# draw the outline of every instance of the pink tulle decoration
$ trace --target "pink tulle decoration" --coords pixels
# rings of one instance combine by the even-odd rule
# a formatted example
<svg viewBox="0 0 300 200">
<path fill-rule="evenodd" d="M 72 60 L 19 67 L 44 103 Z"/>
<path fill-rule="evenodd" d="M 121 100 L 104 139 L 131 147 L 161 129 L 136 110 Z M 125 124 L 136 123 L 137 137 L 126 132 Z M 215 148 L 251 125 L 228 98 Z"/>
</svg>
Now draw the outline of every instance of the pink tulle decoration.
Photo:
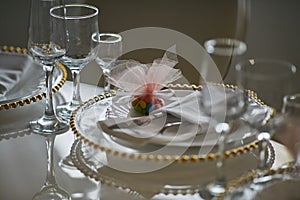
<svg viewBox="0 0 300 200">
<path fill-rule="evenodd" d="M 182 77 L 181 71 L 178 69 L 172 68 L 178 63 L 177 58 L 175 51 L 175 46 L 168 49 L 162 58 L 154 60 L 153 64 L 143 64 L 133 60 L 121 61 L 112 71 L 108 79 L 111 84 L 121 89 L 130 93 L 134 98 L 133 102 L 134 102 L 133 106 L 139 113 L 141 109 L 141 113 L 145 114 L 149 113 L 151 109 L 159 107 L 156 103 L 162 104 L 164 101 L 156 99 L 155 95 L 158 91 L 167 86 L 167 84 L 173 82 L 178 79 Z M 142 107 L 136 109 L 137 106 Z"/>
</svg>

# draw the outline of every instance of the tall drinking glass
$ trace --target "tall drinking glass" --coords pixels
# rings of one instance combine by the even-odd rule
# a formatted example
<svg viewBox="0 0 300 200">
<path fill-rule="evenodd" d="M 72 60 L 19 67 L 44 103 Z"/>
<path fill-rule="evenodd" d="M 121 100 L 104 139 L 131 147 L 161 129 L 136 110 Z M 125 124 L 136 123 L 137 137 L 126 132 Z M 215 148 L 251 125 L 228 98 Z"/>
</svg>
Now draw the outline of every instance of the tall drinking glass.
<svg viewBox="0 0 300 200">
<path fill-rule="evenodd" d="M 62 118 L 64 121 L 68 121 L 74 109 L 82 103 L 80 95 L 80 81 L 79 74 L 82 68 L 86 65 L 91 61 L 96 58 L 97 50 L 97 43 L 93 41 L 93 37 L 98 37 L 99 32 L 98 23 L 98 9 L 93 6 L 85 4 L 68 4 L 64 6 L 59 6 L 52 8 L 52 12 L 55 19 L 59 21 L 64 21 L 65 19 L 67 30 L 67 46 L 65 55 L 62 58 L 61 62 L 67 66 L 71 70 L 73 79 L 72 98 L 71 102 L 69 102 L 63 105 L 59 105 L 56 110 L 58 116 Z M 60 166 L 69 168 L 74 169 L 73 164 L 69 155 L 60 162 Z"/>
<path fill-rule="evenodd" d="M 246 110 L 248 101 L 247 102 L 247 97 L 243 91 L 239 86 L 235 89 L 228 90 L 227 88 L 208 83 L 204 83 L 202 91 L 202 98 L 200 104 L 203 110 L 208 114 L 216 121 L 215 132 L 219 134 L 219 138 L 217 143 L 219 156 L 216 162 L 216 176 L 213 182 L 208 184 L 200 193 L 202 197 L 211 199 L 212 198 L 221 196 L 225 193 L 227 181 L 224 172 L 224 168 L 225 152 L 228 134 L 231 133 L 232 123 L 240 117 Z M 226 76 L 227 72 L 230 67 L 232 59 L 245 53 L 247 49 L 247 46 L 244 41 L 232 38 L 216 38 L 205 41 L 204 45 L 206 51 L 212 56 L 216 56 L 223 59 L 229 59 L 228 63 L 222 67 L 218 67 L 223 78 Z"/>
<path fill-rule="evenodd" d="M 295 79 L 296 67 L 292 64 L 283 60 L 271 59 L 249 59 L 238 63 L 235 68 L 240 80 L 240 83 L 245 90 L 243 91 L 250 93 L 255 96 L 268 106 L 280 111 L 282 104 L 282 100 L 284 96 L 293 92 L 293 79 Z M 270 122 L 265 120 L 256 120 L 265 117 L 265 113 L 260 113 L 253 109 L 251 112 L 246 112 L 242 117 L 245 122 L 247 122 L 256 134 L 259 141 L 259 145 L 258 168 L 260 173 L 264 173 L 265 169 L 269 167 L 266 164 L 267 157 L 266 154 L 266 148 L 271 137 L 270 133 L 273 131 L 279 118 L 276 116 L 271 119 Z M 261 187 L 258 185 L 265 179 L 259 179 L 254 182 L 259 184 L 254 184 L 251 187 Z M 253 120 L 253 115 L 257 115 L 257 119 Z"/>
<path fill-rule="evenodd" d="M 300 168 L 300 93 L 296 93 L 298 94 L 292 94 L 284 96 L 283 101 L 283 106 L 281 115 L 281 119 L 280 123 L 274 131 L 272 138 L 275 140 L 285 145 L 289 150 L 293 156 L 295 160 L 294 165 L 295 168 Z M 300 179 L 300 173 L 295 173 L 297 174 L 292 174 L 287 178 L 295 178 Z"/>
<path fill-rule="evenodd" d="M 40 119 L 30 122 L 31 131 L 46 136 L 47 154 L 47 172 L 46 181 L 41 190 L 33 196 L 34 200 L 46 199 L 69 200 L 70 198 L 68 193 L 57 185 L 55 178 L 53 167 L 53 145 L 56 134 L 62 133 L 68 131 L 68 125 L 58 120 L 54 112 L 52 96 L 52 77 L 55 64 L 66 52 L 66 29 L 64 21 L 59 22 L 51 17 L 50 8 L 59 5 L 63 2 L 56 0 L 43 1 L 45 0 L 32 0 L 31 5 L 30 21 L 29 28 L 28 49 L 31 56 L 40 63 L 42 64 L 46 75 L 46 106 L 44 115 Z"/>
<path fill-rule="evenodd" d="M 54 147 L 54 143 L 56 135 L 48 135 L 46 136 L 47 154 L 47 171 L 46 180 L 41 190 L 34 195 L 33 200 L 71 200 L 70 196 L 64 189 L 59 186 L 56 182 L 54 171 L 53 154 Z"/>
<path fill-rule="evenodd" d="M 208 53 L 209 53 L 216 63 L 219 71 L 222 76 L 223 80 L 227 75 L 228 73 L 235 55 L 241 55 L 245 53 L 247 49 L 247 46 L 244 41 L 233 38 L 229 38 L 226 37 L 222 38 L 216 38 L 210 39 L 204 42 L 204 46 L 207 52 Z"/>
<path fill-rule="evenodd" d="M 30 122 L 31 130 L 35 133 L 46 135 L 53 134 L 57 134 L 65 132 L 68 130 L 68 125 L 60 121 L 56 116 L 54 111 L 52 94 L 53 72 L 56 62 L 64 56 L 66 52 L 66 29 L 64 21 L 60 22 L 53 20 L 49 13 L 51 7 L 55 6 L 62 2 L 58 0 L 52 0 L 48 1 L 38 0 L 32 0 L 30 21 L 29 28 L 28 49 L 31 56 L 38 62 L 42 65 L 46 75 L 46 105 L 44 115 L 40 119 Z"/>
<path fill-rule="evenodd" d="M 258 58 L 256 59 L 251 59 L 242 61 L 236 64 L 236 69 L 237 73 L 239 73 L 241 77 L 242 84 L 245 89 L 250 90 L 256 93 L 259 99 L 260 99 L 266 104 L 280 111 L 282 107 L 282 100 L 285 95 L 293 93 L 293 87 L 294 89 L 293 80 L 295 79 L 296 71 L 296 67 L 292 64 L 283 60 L 263 58 Z"/>
<path fill-rule="evenodd" d="M 98 23 L 98 9 L 94 6 L 83 4 L 68 4 L 64 6 L 58 6 L 53 9 L 53 15 L 59 20 L 66 20 L 67 33 L 67 47 L 66 52 L 61 61 L 64 64 L 71 70 L 73 79 L 72 98 L 71 102 L 58 106 L 56 111 L 59 117 L 67 121 L 68 121 L 71 115 L 73 110 L 82 103 L 80 92 L 80 78 L 79 74 L 82 68 L 95 58 L 97 53 L 97 44 L 92 39 L 92 37 L 97 37 L 99 32 Z"/>
<path fill-rule="evenodd" d="M 200 108 L 210 115 L 215 122 L 215 132 L 219 134 L 219 136 L 217 144 L 219 156 L 216 162 L 216 175 L 214 181 L 210 183 L 202 190 L 200 192 L 201 197 L 205 198 L 210 199 L 223 195 L 226 191 L 226 185 L 227 183 L 226 176 L 224 173 L 224 167 L 225 153 L 227 141 L 228 136 L 232 130 L 232 124 L 246 111 L 247 105 L 247 97 L 241 88 L 231 89 L 227 88 L 213 84 L 208 83 L 203 86 L 202 93 L 202 97 L 200 103 Z"/>
<path fill-rule="evenodd" d="M 107 77 L 109 77 L 111 69 L 115 66 L 117 60 L 122 54 L 122 39 L 121 35 L 113 33 L 101 33 L 98 38 L 92 38 L 95 39 L 93 40 L 98 42 L 98 54 L 96 60 L 97 64 L 100 66 L 103 71 L 104 77 L 104 92 L 110 92 L 110 84 L 107 80 Z"/>
</svg>

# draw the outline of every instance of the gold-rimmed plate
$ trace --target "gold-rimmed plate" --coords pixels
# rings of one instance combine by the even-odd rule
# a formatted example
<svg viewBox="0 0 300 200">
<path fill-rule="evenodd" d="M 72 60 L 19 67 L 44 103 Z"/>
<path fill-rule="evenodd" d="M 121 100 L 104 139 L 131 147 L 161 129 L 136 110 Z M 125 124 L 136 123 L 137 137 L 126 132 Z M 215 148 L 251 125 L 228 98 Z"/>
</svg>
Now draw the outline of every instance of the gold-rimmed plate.
<svg viewBox="0 0 300 200">
<path fill-rule="evenodd" d="M 18 107 L 30 104 L 39 101 L 45 97 L 45 74 L 43 70 L 42 66 L 33 61 L 31 57 L 27 53 L 26 49 L 16 48 L 3 46 L 0 51 L 0 66 L 2 66 L 1 70 L 3 71 L 0 78 L 0 87 L 1 91 L 0 100 L 0 111 Z M 54 71 L 54 79 L 53 83 L 54 87 L 51 89 L 55 92 L 60 89 L 66 80 L 67 76 L 67 72 L 63 65 L 59 64 Z"/>
<path fill-rule="evenodd" d="M 294 162 L 289 162 L 276 169 L 266 169 L 262 171 L 258 170 L 253 170 L 229 182 L 227 188 L 227 192 L 222 199 L 227 200 L 241 199 L 248 200 L 261 200 L 284 199 L 293 200 L 300 199 L 299 187 L 300 185 L 300 180 L 299 176 L 300 172 L 300 167 L 296 166 Z"/>
<path fill-rule="evenodd" d="M 158 116 L 159 117 L 152 116 L 151 122 L 144 125 L 140 125 L 132 124 L 127 127 L 118 123 L 119 120 L 126 119 L 130 120 L 131 110 L 131 104 L 130 104 L 132 97 L 130 93 L 126 93 L 118 94 L 112 98 L 112 104 L 110 110 L 109 123 L 114 123 L 121 128 L 115 127 L 114 130 L 119 131 L 119 134 L 112 130 L 108 130 L 109 126 L 103 133 L 105 135 L 111 136 L 113 140 L 128 146 L 132 145 L 136 147 L 137 143 L 141 146 L 145 146 L 145 144 L 160 145 L 172 147 L 180 147 L 184 148 L 189 147 L 201 147 L 203 152 L 205 152 L 204 148 L 210 149 L 215 146 L 219 138 L 219 134 L 215 132 L 214 128 L 213 121 L 209 116 L 200 109 L 193 113 L 195 114 L 187 117 L 195 119 L 188 119 L 190 120 L 199 119 L 197 125 L 179 117 L 170 116 L 173 112 L 183 112 L 184 107 L 177 106 L 176 102 L 187 97 L 188 100 L 201 98 L 201 91 L 196 91 L 189 89 L 180 89 L 180 87 L 175 87 L 172 91 L 172 96 L 165 99 L 164 100 L 166 106 L 172 104 L 176 105 L 167 117 L 165 113 Z M 245 120 L 242 118 L 231 123 L 231 132 L 226 140 L 230 143 L 231 148 L 235 148 L 243 144 L 246 144 L 252 142 L 256 139 L 256 134 Z M 246 113 L 247 119 L 258 123 L 262 123 L 270 119 L 273 113 L 273 109 L 264 105 L 252 96 L 250 96 Z M 232 92 L 232 88 L 225 87 L 225 91 L 228 95 Z M 168 126 L 174 122 L 181 122 L 174 126 Z M 105 119 L 98 124 L 105 125 Z M 200 106 L 195 103 L 190 104 L 194 106 Z M 224 87 L 216 85 L 215 87 Z M 164 112 L 163 108 L 161 112 Z"/>
<path fill-rule="evenodd" d="M 181 146 L 179 149 L 178 146 L 158 145 L 160 146 L 152 145 L 142 146 L 135 144 L 130 146 L 122 144 L 110 137 L 97 127 L 97 121 L 105 119 L 108 110 L 107 108 L 111 97 L 116 95 L 113 91 L 111 94 L 109 93 L 105 96 L 101 94 L 87 101 L 75 110 L 70 120 L 71 129 L 78 138 L 96 150 L 102 151 L 107 154 L 107 160 L 110 166 L 118 168 L 127 171 L 135 171 L 144 172 L 150 169 L 158 169 L 171 163 L 175 163 L 179 165 L 192 165 L 196 163 L 215 163 L 213 161 L 221 155 L 211 147 L 202 149 L 202 145 L 195 148 L 189 148 L 189 146 Z M 241 138 L 228 147 L 225 153 L 226 157 L 234 160 L 234 157 L 247 156 L 255 160 L 252 153 L 257 147 L 257 142 L 254 132 L 249 135 L 245 134 L 241 141 Z M 190 91 L 201 90 L 201 88 L 196 86 L 176 86 L 175 88 L 182 90 L 186 89 Z M 253 96 L 253 100 L 261 106 L 265 106 L 257 100 Z M 269 117 L 271 117 L 272 113 L 271 111 Z"/>
<path fill-rule="evenodd" d="M 45 107 L 45 103 L 44 99 L 45 95 L 45 80 L 43 69 L 41 66 L 33 62 L 31 58 L 27 54 L 27 50 L 25 49 L 4 46 L 0 49 L 1 65 L 8 69 L 12 68 L 12 70 L 12 74 L 20 75 L 15 80 L 15 84 L 12 80 L 13 87 L 8 85 L 9 89 L 0 98 L 0 141 L 4 139 L 9 139 L 30 134 L 29 123 L 32 120 L 39 118 L 43 114 Z M 60 64 L 58 64 L 54 71 L 52 92 L 57 92 L 62 87 L 66 80 L 67 76 L 67 72 L 64 66 Z M 63 100 L 58 92 L 54 96 L 54 100 L 59 103 L 63 103 Z M 3 81 L 7 77 L 3 76 Z M 19 72 L 23 74 L 16 74 Z M 18 69 L 15 72 L 14 69 Z"/>
</svg>

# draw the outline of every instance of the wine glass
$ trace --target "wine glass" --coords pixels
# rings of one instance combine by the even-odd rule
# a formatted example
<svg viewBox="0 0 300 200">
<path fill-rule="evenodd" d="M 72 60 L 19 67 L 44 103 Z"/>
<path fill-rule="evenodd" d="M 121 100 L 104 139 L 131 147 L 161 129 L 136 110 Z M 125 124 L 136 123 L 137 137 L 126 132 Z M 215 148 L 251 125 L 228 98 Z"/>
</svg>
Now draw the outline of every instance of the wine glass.
<svg viewBox="0 0 300 200">
<path fill-rule="evenodd" d="M 219 38 L 213 38 L 205 41 L 204 43 L 204 47 L 208 54 L 213 58 L 217 65 L 219 71 L 222 76 L 223 80 L 225 78 L 228 73 L 233 60 L 234 56 L 239 55 L 241 55 L 245 53 L 247 49 L 247 46 L 245 42 L 241 40 L 234 38 L 226 37 L 224 37 Z"/>
<path fill-rule="evenodd" d="M 33 196 L 33 200 L 55 200 L 69 200 L 71 199 L 69 194 L 63 189 L 57 185 L 55 178 L 53 166 L 53 147 L 56 135 L 48 135 L 46 136 L 47 154 L 47 172 L 46 181 L 40 191 Z"/>
<path fill-rule="evenodd" d="M 256 93 L 258 98 L 263 101 L 266 105 L 270 106 L 280 111 L 282 107 L 282 100 L 285 95 L 293 93 L 293 80 L 295 79 L 296 71 L 296 67 L 292 64 L 286 61 L 277 59 L 267 58 L 256 58 L 254 59 L 250 59 L 239 62 L 235 67 L 235 69 L 240 76 L 241 83 L 245 89 L 250 90 Z"/>
<path fill-rule="evenodd" d="M 56 134 L 62 133 L 68 130 L 68 125 L 60 121 L 56 116 L 53 108 L 52 89 L 52 77 L 55 64 L 66 52 L 66 45 L 65 41 L 66 33 L 66 29 L 64 21 L 59 22 L 53 18 L 50 12 L 51 7 L 62 4 L 57 0 L 48 1 L 38 0 L 32 0 L 31 5 L 31 10 L 29 30 L 28 48 L 31 56 L 40 63 L 42 64 L 46 75 L 46 106 L 44 115 L 40 119 L 30 122 L 30 127 L 33 132 L 47 137 L 46 141 L 47 147 L 47 175 L 45 184 L 39 192 L 35 194 L 33 198 L 34 200 L 43 199 L 54 199 L 69 200 L 70 198 L 68 193 L 57 185 L 55 179 L 53 168 L 53 145 Z"/>
<path fill-rule="evenodd" d="M 49 12 L 50 8 L 61 3 L 57 0 L 48 1 L 36 0 L 32 0 L 31 7 L 31 13 L 29 29 L 28 48 L 30 54 L 37 62 L 41 63 L 45 72 L 46 86 L 46 105 L 44 115 L 40 119 L 36 120 L 30 122 L 30 126 L 31 130 L 35 133 L 46 135 L 51 134 L 57 134 L 65 132 L 68 130 L 68 125 L 57 118 L 54 111 L 52 94 L 53 72 L 56 62 L 64 56 L 66 52 L 66 30 L 65 23 L 59 23 L 50 16 Z"/>
<path fill-rule="evenodd" d="M 240 83 L 245 90 L 246 93 L 251 93 L 261 101 L 266 104 L 268 110 L 269 116 L 267 116 L 265 111 L 261 112 L 254 107 L 242 116 L 243 120 L 250 125 L 257 136 L 259 143 L 258 171 L 262 176 L 268 167 L 266 162 L 267 158 L 266 151 L 267 146 L 271 137 L 271 133 L 276 129 L 276 124 L 278 120 L 278 116 L 273 117 L 269 122 L 266 118 L 272 116 L 271 109 L 275 113 L 273 109 L 280 110 L 282 106 L 282 98 L 293 91 L 293 79 L 295 78 L 296 68 L 294 65 L 285 61 L 274 59 L 249 59 L 238 63 L 235 67 L 236 72 L 239 77 Z M 251 186 L 254 189 L 260 188 L 261 186 L 267 179 L 263 178 L 257 178 Z M 256 115 L 255 119 L 252 115 Z"/>
<path fill-rule="evenodd" d="M 286 146 L 290 151 L 295 158 L 294 163 L 287 163 L 280 167 L 280 170 L 273 171 L 265 170 L 265 173 L 260 172 L 255 170 L 252 174 L 254 180 L 247 179 L 247 181 L 242 181 L 234 187 L 230 188 L 228 193 L 224 199 L 257 199 L 257 198 L 259 193 L 259 199 L 262 199 L 264 197 L 271 197 L 275 197 L 274 195 L 280 195 L 280 199 L 299 199 L 295 197 L 295 190 L 287 190 L 286 184 L 289 183 L 288 187 L 295 186 L 296 189 L 300 179 L 299 169 L 300 141 L 300 93 L 296 94 L 292 94 L 284 96 L 283 101 L 283 106 L 281 112 L 277 117 L 275 125 L 271 131 L 272 139 Z M 280 193 L 274 190 L 276 188 L 280 189 Z M 281 190 L 282 186 L 285 186 L 285 189 Z M 273 196 L 271 196 L 270 192 L 273 192 Z"/>
<path fill-rule="evenodd" d="M 294 168 L 300 168 L 300 112 L 300 93 L 296 93 L 298 94 L 292 94 L 284 96 L 283 101 L 283 105 L 279 123 L 277 124 L 272 133 L 272 139 L 286 146 L 293 156 L 295 160 L 294 163 Z M 297 174 L 293 174 L 288 177 L 289 179 L 294 178 L 300 178 L 300 173 L 295 173 Z"/>
<path fill-rule="evenodd" d="M 220 156 L 216 162 L 216 175 L 215 180 L 207 185 L 204 189 L 199 192 L 202 197 L 209 198 L 218 197 L 224 194 L 226 190 L 226 178 L 224 172 L 223 172 L 225 156 L 225 146 L 227 142 L 227 136 L 231 131 L 232 123 L 242 115 L 246 110 L 248 101 L 247 97 L 242 88 L 238 87 L 234 89 L 230 89 L 225 87 L 221 87 L 214 84 L 204 83 L 202 91 L 202 95 L 200 103 L 200 107 L 215 120 L 215 132 L 219 134 L 219 138 L 217 144 Z M 229 38 L 216 38 L 205 41 L 204 46 L 207 52 L 212 56 L 217 56 L 221 58 L 228 58 L 229 62 L 225 71 L 220 71 L 224 79 L 231 64 L 232 59 L 245 53 L 247 49 L 247 45 L 244 41 L 233 38 Z"/>
<path fill-rule="evenodd" d="M 56 111 L 59 117 L 66 121 L 69 120 L 73 110 L 82 103 L 80 92 L 80 78 L 79 74 L 82 68 L 85 66 L 96 57 L 97 49 L 97 43 L 93 42 L 92 37 L 97 37 L 99 32 L 98 27 L 98 9 L 93 6 L 85 4 L 68 4 L 64 6 L 58 6 L 53 9 L 53 15 L 59 20 L 65 20 L 67 29 L 67 47 L 65 55 L 62 58 L 61 62 L 67 66 L 71 71 L 73 80 L 72 97 L 71 101 L 57 107 Z"/>
<path fill-rule="evenodd" d="M 224 167 L 225 153 L 225 148 L 227 141 L 228 136 L 231 131 L 232 125 L 246 110 L 247 106 L 247 97 L 243 91 L 243 90 L 238 87 L 233 89 L 224 87 L 215 84 L 207 83 L 203 85 L 202 94 L 200 104 L 200 108 L 210 115 L 215 122 L 215 132 L 220 135 L 217 143 L 219 156 L 216 162 L 216 175 L 215 180 L 207 185 L 204 189 L 199 192 L 202 197 L 210 199 L 214 197 L 218 197 L 222 195 L 226 192 L 226 179 L 225 175 L 223 171 Z"/>
<path fill-rule="evenodd" d="M 52 10 L 53 15 L 56 20 L 61 21 L 65 20 L 66 24 L 67 32 L 67 47 L 65 55 L 62 58 L 61 62 L 67 66 L 71 70 L 73 78 L 72 98 L 71 102 L 61 105 L 57 107 L 56 111 L 59 117 L 68 122 L 74 109 L 82 103 L 80 95 L 80 87 L 79 74 L 82 68 L 95 58 L 97 53 L 97 43 L 91 38 L 97 37 L 99 33 L 98 26 L 98 9 L 93 6 L 85 4 L 66 4 L 68 5 L 54 7 Z M 59 163 L 61 167 L 65 167 L 67 169 L 75 169 L 71 159 L 70 154 L 63 159 Z"/>
<path fill-rule="evenodd" d="M 107 77 L 109 77 L 111 69 L 115 66 L 117 59 L 121 56 L 122 52 L 122 39 L 121 35 L 113 33 L 100 33 L 98 38 L 94 37 L 93 39 L 98 42 L 98 55 L 97 53 L 96 63 L 100 66 L 103 71 L 104 77 L 104 92 L 110 92 L 110 84 L 107 79 Z"/>
</svg>

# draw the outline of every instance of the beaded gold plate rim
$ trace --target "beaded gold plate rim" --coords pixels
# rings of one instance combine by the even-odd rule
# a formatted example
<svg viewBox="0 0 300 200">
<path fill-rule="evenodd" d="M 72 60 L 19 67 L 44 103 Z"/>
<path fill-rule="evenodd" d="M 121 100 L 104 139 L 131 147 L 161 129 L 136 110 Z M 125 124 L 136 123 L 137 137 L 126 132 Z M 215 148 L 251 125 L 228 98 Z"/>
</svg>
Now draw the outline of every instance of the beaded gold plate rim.
<svg viewBox="0 0 300 200">
<path fill-rule="evenodd" d="M 46 97 L 46 93 L 44 91 L 43 93 L 37 94 L 27 98 L 22 99 L 12 102 L 8 103 L 0 104 L 0 111 L 2 110 L 6 110 L 18 107 L 19 106 L 24 106 L 24 105 L 33 103 L 37 101 L 41 100 Z M 67 79 L 67 72 L 64 66 L 60 63 L 57 64 L 62 73 L 62 77 L 60 81 L 54 87 L 53 85 L 52 91 L 55 93 L 63 86 Z M 3 52 L 7 52 L 24 54 L 28 54 L 28 52 L 26 48 L 23 48 L 11 46 L 1 46 L 1 51 Z"/>
<path fill-rule="evenodd" d="M 120 184 L 115 180 L 114 179 L 103 175 L 98 173 L 94 170 L 90 169 L 89 168 L 82 160 L 82 159 L 78 158 L 79 156 L 82 157 L 82 152 L 78 153 L 76 150 L 80 144 L 81 145 L 82 145 L 81 141 L 76 141 L 72 144 L 71 149 L 71 158 L 74 163 L 74 164 L 78 170 L 80 170 L 84 175 L 98 181 L 102 182 L 100 183 L 118 189 L 127 190 L 129 194 L 137 194 L 137 192 L 128 188 L 126 185 Z"/>
<path fill-rule="evenodd" d="M 83 142 L 79 140 L 75 140 L 71 147 L 71 158 L 74 164 L 78 170 L 79 170 L 86 176 L 101 182 L 102 184 L 126 191 L 130 194 L 139 194 L 138 192 L 130 188 L 127 184 L 121 183 L 117 180 L 104 174 L 100 173 L 96 170 L 94 170 L 98 168 L 93 167 L 88 164 L 89 160 L 85 161 L 86 158 L 84 157 L 82 148 Z M 167 188 L 163 187 L 159 190 L 156 191 L 155 194 L 163 194 L 167 195 L 171 194 L 176 195 L 180 194 L 183 195 L 192 195 L 199 192 L 200 190 L 199 185 L 194 185 L 192 184 L 188 186 L 186 185 L 182 187 L 171 188 Z M 271 159 L 268 163 L 269 165 L 273 164 L 275 156 L 274 148 L 273 147 L 271 143 L 267 146 Z M 238 181 L 242 178 L 237 178 L 232 180 L 231 185 L 232 186 L 234 181 Z"/>
<path fill-rule="evenodd" d="M 258 178 L 266 176 L 270 176 L 278 174 L 284 175 L 285 174 L 290 173 L 294 171 L 300 172 L 300 167 L 294 165 L 294 162 L 289 162 L 280 167 L 276 169 L 266 169 L 260 170 L 258 169 L 247 172 L 242 175 L 241 176 L 234 179 L 229 182 L 226 187 L 226 193 L 219 198 L 220 199 L 222 199 L 228 195 L 228 192 L 232 189 L 244 186 L 251 183 L 255 178 Z"/>
<path fill-rule="evenodd" d="M 98 102 L 107 98 L 114 97 L 117 92 L 113 90 L 109 93 L 100 94 L 88 100 L 74 110 L 70 118 L 70 127 L 74 135 L 82 141 L 92 147 L 106 153 L 114 156 L 118 156 L 124 159 L 137 160 L 141 160 L 157 162 L 164 162 L 187 163 L 195 163 L 200 162 L 213 161 L 220 157 L 220 152 L 198 155 L 197 154 L 191 155 L 158 155 L 138 153 L 130 153 L 122 151 L 117 150 L 109 147 L 102 146 L 94 142 L 87 138 L 77 129 L 75 121 L 76 116 L 79 111 L 93 105 Z M 258 147 L 258 142 L 259 141 L 255 140 L 248 144 L 235 148 L 225 151 L 225 158 L 234 157 L 242 154 L 251 152 Z M 200 90 L 202 89 L 202 85 L 174 84 L 169 84 L 167 88 L 177 89 Z M 260 100 L 254 92 L 249 92 L 250 96 L 256 100 L 260 105 L 270 108 Z M 235 89 L 237 86 L 226 84 L 220 84 L 216 83 L 216 85 L 229 88 Z M 269 115 L 271 119 L 275 113 L 275 109 L 271 108 L 273 112 Z"/>
</svg>

